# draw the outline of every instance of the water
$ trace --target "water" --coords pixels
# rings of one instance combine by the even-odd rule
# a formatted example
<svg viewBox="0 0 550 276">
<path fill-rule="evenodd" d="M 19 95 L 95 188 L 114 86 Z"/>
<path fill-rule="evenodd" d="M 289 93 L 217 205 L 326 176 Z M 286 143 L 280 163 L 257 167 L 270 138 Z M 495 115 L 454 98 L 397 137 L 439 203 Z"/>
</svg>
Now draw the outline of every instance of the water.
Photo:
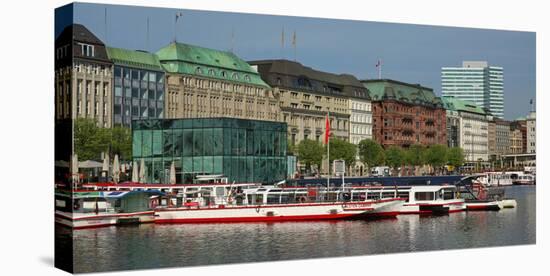
<svg viewBox="0 0 550 276">
<path fill-rule="evenodd" d="M 86 272 L 218 264 L 344 256 L 434 250 L 530 244 L 535 244 L 536 237 L 535 187 L 525 186 L 505 188 L 507 196 L 517 199 L 517 209 L 505 209 L 498 212 L 466 212 L 434 217 L 422 217 L 415 215 L 404 215 L 394 219 L 375 221 L 296 222 L 276 223 L 206 224 L 184 225 L 158 225 L 150 224 L 126 227 L 113 227 L 74 231 L 74 272 Z M 59 235 L 65 235 L 70 231 L 65 228 L 58 227 Z"/>
</svg>

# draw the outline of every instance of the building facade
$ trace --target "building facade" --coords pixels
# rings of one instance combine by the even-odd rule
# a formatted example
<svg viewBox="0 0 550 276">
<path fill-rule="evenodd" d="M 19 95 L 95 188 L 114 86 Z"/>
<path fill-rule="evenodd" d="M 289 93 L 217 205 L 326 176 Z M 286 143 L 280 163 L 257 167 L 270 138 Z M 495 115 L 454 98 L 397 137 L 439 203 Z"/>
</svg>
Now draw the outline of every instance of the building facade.
<svg viewBox="0 0 550 276">
<path fill-rule="evenodd" d="M 510 122 L 502 120 L 495 119 L 496 131 L 496 141 L 495 154 L 498 160 L 502 156 L 506 154 L 511 153 L 510 146 L 511 148 L 511 139 L 510 137 L 511 133 L 510 126 Z"/>
<path fill-rule="evenodd" d="M 148 183 L 170 183 L 170 168 L 174 163 L 176 178 L 176 183 L 190 183 L 195 175 L 223 175 L 227 177 L 229 182 L 272 183 L 285 179 L 287 172 L 286 135 L 287 131 L 285 123 L 220 117 L 221 118 L 164 119 L 134 120 L 132 128 L 133 160 L 139 165 L 143 159 L 146 169 L 145 178 Z"/>
<path fill-rule="evenodd" d="M 172 118 L 227 117 L 273 121 L 278 121 L 280 113 L 277 97 L 270 88 L 250 65 L 232 53 L 180 43 L 173 43 L 159 50 L 156 54 L 166 73 L 166 80 L 167 88 L 166 93 L 164 118 Z"/>
<path fill-rule="evenodd" d="M 452 97 L 442 97 L 443 102 L 447 110 L 455 111 L 458 115 L 459 121 L 458 129 L 459 137 L 459 145 L 464 151 L 466 162 L 476 162 L 480 160 L 485 161 L 489 161 L 489 148 L 488 127 L 488 123 L 492 118 L 481 108 L 470 102 L 465 101 Z"/>
<path fill-rule="evenodd" d="M 274 93 L 279 96 L 279 104 L 282 116 L 282 121 L 288 123 L 288 138 L 291 144 L 296 144 L 305 139 L 311 139 L 321 142 L 325 129 L 325 118 L 329 113 L 331 129 L 331 136 L 348 141 L 350 136 L 350 118 L 349 99 L 347 95 L 354 95 L 363 102 L 369 100 L 367 91 L 356 78 L 350 75 L 339 75 L 315 70 L 296 62 L 285 60 L 263 60 L 248 62 L 256 67 L 261 76 L 273 89 Z M 358 118 L 364 114 L 362 110 L 356 114 Z M 363 106 L 363 110 L 369 107 Z"/>
<path fill-rule="evenodd" d="M 527 138 L 526 145 L 526 153 L 536 153 L 536 113 L 533 111 L 527 116 L 526 121 L 526 134 Z"/>
<path fill-rule="evenodd" d="M 155 55 L 147 52 L 129 50 L 117 48 L 107 47 L 107 54 L 114 65 L 113 72 L 114 77 L 113 94 L 113 124 L 130 127 L 132 120 L 152 118 L 164 118 L 165 73 L 158 60 Z"/>
<path fill-rule="evenodd" d="M 511 124 L 510 131 L 510 150 L 508 154 L 522 154 L 524 153 L 523 142 L 523 133 L 521 129 L 521 125 L 514 122 Z"/>
<path fill-rule="evenodd" d="M 469 101 L 487 110 L 494 116 L 503 119 L 504 113 L 503 67 L 490 66 L 484 61 L 464 61 L 461 67 L 443 67 L 441 76 L 442 92 L 443 96 L 451 96 L 462 100 Z"/>
<path fill-rule="evenodd" d="M 461 127 L 460 129 L 461 120 L 458 111 L 449 109 L 447 109 L 446 112 L 446 116 L 447 138 L 447 145 L 449 148 L 456 147 L 460 147 Z"/>
<path fill-rule="evenodd" d="M 349 105 L 350 114 L 349 141 L 357 146 L 361 140 L 368 139 L 372 139 L 372 109 L 371 105 L 370 96 L 367 92 L 364 97 L 359 97 L 351 93 L 347 96 L 349 97 L 348 101 Z"/>
<path fill-rule="evenodd" d="M 496 138 L 497 140 L 496 131 L 496 122 L 493 120 L 489 121 L 488 122 L 488 150 L 488 159 L 491 160 L 495 161 L 497 160 L 496 147 Z"/>
<path fill-rule="evenodd" d="M 413 144 L 431 145 L 434 144 L 447 144 L 446 127 L 446 111 L 440 98 L 435 96 L 433 89 L 425 87 L 416 84 L 412 84 L 386 79 L 379 79 L 375 80 L 365 80 L 361 82 L 369 91 L 372 103 L 372 110 L 373 116 L 372 127 L 373 138 L 384 147 L 393 146 L 407 147 Z"/>
<path fill-rule="evenodd" d="M 112 127 L 112 64 L 108 57 L 104 43 L 86 28 L 79 24 L 73 24 L 65 28 L 55 40 L 55 83 L 56 119 L 66 119 L 87 118 L 94 119 L 99 127 Z"/>
</svg>

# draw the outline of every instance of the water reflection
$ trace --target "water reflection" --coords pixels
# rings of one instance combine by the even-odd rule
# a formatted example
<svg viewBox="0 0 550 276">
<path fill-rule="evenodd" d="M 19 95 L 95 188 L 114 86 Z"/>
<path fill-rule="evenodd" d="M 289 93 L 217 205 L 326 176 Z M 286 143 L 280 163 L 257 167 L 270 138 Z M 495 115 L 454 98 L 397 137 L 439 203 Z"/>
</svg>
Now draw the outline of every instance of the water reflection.
<svg viewBox="0 0 550 276">
<path fill-rule="evenodd" d="M 445 216 L 427 217 L 412 215 L 400 216 L 396 219 L 366 222 L 362 221 L 308 222 L 179 225 L 157 225 L 151 224 L 126 227 L 114 227 L 74 231 L 75 272 L 83 272 L 215 264 L 260 261 L 267 261 L 402 252 L 525 244 L 535 242 L 536 215 L 535 208 L 535 187 L 511 187 L 507 189 L 508 196 L 516 198 L 518 209 L 506 209 L 499 212 L 479 212 L 457 213 Z"/>
</svg>

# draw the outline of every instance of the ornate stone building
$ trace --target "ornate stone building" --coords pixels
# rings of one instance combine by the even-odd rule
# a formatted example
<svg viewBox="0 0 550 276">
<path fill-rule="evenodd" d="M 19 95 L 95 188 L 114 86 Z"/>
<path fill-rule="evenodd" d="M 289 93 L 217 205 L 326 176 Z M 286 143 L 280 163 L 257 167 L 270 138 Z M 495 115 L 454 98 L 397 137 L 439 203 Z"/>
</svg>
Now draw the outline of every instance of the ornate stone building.
<svg viewBox="0 0 550 276">
<path fill-rule="evenodd" d="M 435 96 L 433 89 L 416 84 L 411 84 L 388 79 L 377 79 L 373 80 L 363 80 L 363 84 L 369 91 L 372 103 L 372 110 L 373 116 L 372 131 L 374 139 L 384 147 L 393 146 L 407 147 L 413 144 L 431 145 L 434 144 L 447 144 L 446 129 L 446 112 L 440 98 Z"/>
<path fill-rule="evenodd" d="M 56 106 L 55 115 L 58 120 L 64 119 L 87 118 L 95 119 L 98 126 L 103 127 L 112 127 L 112 64 L 108 57 L 104 43 L 86 28 L 79 24 L 73 24 L 65 28 L 55 40 L 55 95 Z"/>
<path fill-rule="evenodd" d="M 261 76 L 273 89 L 275 94 L 280 96 L 279 100 L 282 116 L 282 120 L 288 124 L 288 137 L 291 144 L 296 144 L 305 139 L 311 139 L 321 142 L 325 129 L 325 120 L 327 113 L 329 113 L 331 128 L 331 136 L 348 141 L 349 137 L 350 119 L 349 99 L 347 95 L 356 95 L 360 98 L 369 99 L 366 90 L 356 78 L 350 75 L 340 75 L 318 71 L 297 62 L 286 60 L 262 60 L 260 61 L 250 61 L 251 65 L 256 66 Z"/>
<path fill-rule="evenodd" d="M 279 114 L 278 97 L 260 77 L 258 73 L 247 63 L 232 53 L 180 43 L 172 43 L 157 52 L 157 56 L 166 73 L 166 80 L 167 88 L 165 98 L 164 118 L 226 117 L 275 121 L 279 121 Z"/>
</svg>

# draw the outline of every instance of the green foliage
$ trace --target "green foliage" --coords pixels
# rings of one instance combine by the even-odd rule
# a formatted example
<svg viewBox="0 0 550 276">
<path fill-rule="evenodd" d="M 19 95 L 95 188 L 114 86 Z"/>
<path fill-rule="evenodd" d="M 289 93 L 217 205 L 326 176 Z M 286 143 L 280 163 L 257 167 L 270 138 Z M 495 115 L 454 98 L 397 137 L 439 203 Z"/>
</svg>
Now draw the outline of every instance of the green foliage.
<svg viewBox="0 0 550 276">
<path fill-rule="evenodd" d="M 447 150 L 446 158 L 448 164 L 456 168 L 463 165 L 465 156 L 464 155 L 463 149 L 459 147 L 454 147 Z"/>
<path fill-rule="evenodd" d="M 98 127 L 95 120 L 86 118 L 79 118 L 75 120 L 74 127 L 74 142 L 75 152 L 78 156 L 80 160 L 101 160 L 101 152 L 109 152 L 111 156 L 118 154 L 121 160 L 130 160 L 132 153 L 132 141 L 131 132 L 129 128 L 118 126 L 111 129 Z"/>
<path fill-rule="evenodd" d="M 357 150 L 356 145 L 346 141 L 339 139 L 330 139 L 330 164 L 332 164 L 333 160 L 338 160 L 340 159 L 345 161 L 346 166 L 351 166 L 355 162 Z"/>
<path fill-rule="evenodd" d="M 433 167 L 440 167 L 446 164 L 447 160 L 447 147 L 443 145 L 437 144 L 433 145 L 431 145 L 426 151 L 426 156 L 425 160 L 427 164 L 431 165 Z"/>
<path fill-rule="evenodd" d="M 317 142 L 313 140 L 305 139 L 295 146 L 295 152 L 297 155 L 299 161 L 305 164 L 307 168 L 310 168 L 312 164 L 316 164 L 320 168 L 323 157 L 324 148 L 321 143 Z"/>
<path fill-rule="evenodd" d="M 385 150 L 385 158 L 386 164 L 392 168 L 396 168 L 400 166 L 405 163 L 405 154 L 404 150 L 399 147 L 393 146 L 392 146 Z"/>
<path fill-rule="evenodd" d="M 366 139 L 361 141 L 360 141 L 358 146 L 359 150 L 359 156 L 361 160 L 368 168 L 379 165 L 383 164 L 385 157 L 383 148 L 375 141 L 371 139 Z"/>
<path fill-rule="evenodd" d="M 426 163 L 425 158 L 425 149 L 422 145 L 418 144 L 414 144 L 409 147 L 406 151 L 405 157 L 406 163 L 406 164 L 414 166 L 420 166 L 425 164 Z"/>
<path fill-rule="evenodd" d="M 107 129 L 97 127 L 95 120 L 83 118 L 79 118 L 75 120 L 74 127 L 74 150 L 80 160 L 99 160 L 101 157 L 101 152 L 107 151 L 109 147 L 109 141 L 110 135 Z"/>
<path fill-rule="evenodd" d="M 121 160 L 130 160 L 132 156 L 132 143 L 131 130 L 126 127 L 117 126 L 109 130 L 111 134 L 110 140 L 111 150 L 111 155 L 118 154 Z"/>
</svg>

